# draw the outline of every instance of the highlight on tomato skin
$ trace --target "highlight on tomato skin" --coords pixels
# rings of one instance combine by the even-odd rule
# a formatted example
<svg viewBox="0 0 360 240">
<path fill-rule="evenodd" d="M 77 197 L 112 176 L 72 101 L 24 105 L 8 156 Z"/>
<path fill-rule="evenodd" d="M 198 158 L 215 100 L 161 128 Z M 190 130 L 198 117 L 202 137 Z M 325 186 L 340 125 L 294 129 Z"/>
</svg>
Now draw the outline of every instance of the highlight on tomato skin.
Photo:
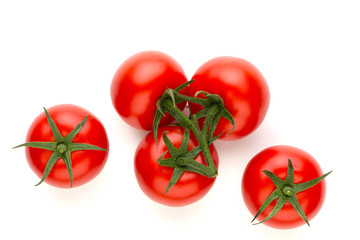
<svg viewBox="0 0 360 240">
<path fill-rule="evenodd" d="M 152 130 L 152 125 L 156 110 L 156 103 L 166 89 L 169 88 L 174 89 L 182 84 L 187 82 L 187 78 L 182 68 L 178 62 L 167 54 L 157 51 L 144 51 L 133 55 L 124 61 L 117 70 L 112 80 L 110 92 L 113 105 L 116 111 L 123 120 L 129 125 L 135 128 L 148 131 Z M 166 125 L 174 119 L 167 114 L 167 117 L 162 119 L 160 125 Z M 178 108 L 183 109 L 187 103 L 180 103 Z M 187 95 L 187 87 L 180 92 Z"/>
<path fill-rule="evenodd" d="M 218 135 L 225 130 L 227 131 L 219 138 L 222 140 L 235 140 L 240 139 L 250 134 L 258 128 L 265 118 L 270 102 L 270 93 L 268 85 L 264 77 L 258 69 L 251 63 L 246 60 L 240 58 L 227 56 L 212 58 L 199 67 L 191 78 L 194 82 L 189 87 L 189 96 L 194 96 L 199 91 L 204 91 L 213 94 L 218 94 L 223 99 L 226 108 L 234 118 L 235 122 L 235 127 L 231 134 L 227 135 L 232 128 L 232 124 L 222 118 L 219 122 L 214 135 Z M 190 103 L 189 105 L 192 112 L 195 113 L 201 110 L 201 106 Z"/>
<path fill-rule="evenodd" d="M 246 166 L 242 179 L 242 194 L 245 204 L 253 216 L 255 216 L 266 199 L 277 189 L 274 183 L 264 172 L 264 170 L 273 173 L 282 180 L 287 179 L 289 161 L 291 160 L 294 173 L 294 177 L 293 181 L 295 184 L 304 183 L 309 181 L 330 174 L 323 174 L 320 166 L 313 156 L 306 152 L 298 148 L 285 145 L 278 145 L 264 149 L 253 157 Z M 309 222 L 318 214 L 324 202 L 326 193 L 326 185 L 325 178 L 315 185 L 307 189 L 296 194 L 297 200 Z M 307 223 L 304 220 L 290 203 L 286 202 L 279 212 L 271 218 L 263 223 L 268 226 L 280 229 L 289 229 L 298 227 Z M 256 221 L 260 222 L 266 218 L 271 212 L 278 200 L 275 200 L 257 217 Z"/>
<path fill-rule="evenodd" d="M 165 191 L 174 171 L 174 169 L 170 167 L 161 166 L 157 161 L 164 153 L 168 151 L 161 133 L 165 132 L 168 137 L 176 148 L 179 148 L 183 139 L 184 133 L 184 128 L 177 126 L 165 126 L 159 128 L 159 132 L 158 145 L 155 144 L 154 135 L 152 132 L 148 133 L 145 137 L 139 144 L 136 150 L 134 158 L 134 165 L 135 175 L 140 188 L 149 198 L 158 203 L 166 206 L 179 207 L 191 204 L 203 198 L 210 190 L 214 184 L 216 178 L 211 178 L 192 172 L 184 172 L 174 186 L 165 194 Z M 218 168 L 219 161 L 217 152 L 214 145 L 210 145 L 210 151 L 216 166 Z M 198 140 L 191 134 L 188 146 L 190 150 L 198 146 Z M 196 157 L 195 161 L 205 164 L 205 158 L 201 153 Z M 170 156 L 169 152 L 165 156 L 165 158 L 171 157 Z"/>
<path fill-rule="evenodd" d="M 103 170 L 108 158 L 109 142 L 105 128 L 99 119 L 93 114 L 84 108 L 70 104 L 60 104 L 52 107 L 46 110 L 56 126 L 59 132 L 58 138 L 63 141 L 62 137 L 69 136 L 72 131 L 83 122 L 83 125 L 67 146 L 68 148 L 64 153 L 68 150 L 69 157 L 68 161 L 71 167 L 71 178 L 69 175 L 69 170 L 64 157 L 60 157 L 54 164 L 44 182 L 55 187 L 64 188 L 77 187 L 87 183 L 92 180 Z M 26 138 L 26 143 L 19 146 L 25 146 L 25 151 L 26 159 L 30 167 L 39 178 L 42 179 L 50 158 L 58 148 L 54 148 L 54 152 L 44 149 L 36 147 L 30 147 L 32 142 L 56 143 L 57 147 L 63 143 L 57 143 L 58 140 L 54 136 L 54 131 L 50 126 L 46 114 L 43 112 L 35 118 L 29 128 Z M 73 151 L 78 148 L 82 149 Z"/>
</svg>

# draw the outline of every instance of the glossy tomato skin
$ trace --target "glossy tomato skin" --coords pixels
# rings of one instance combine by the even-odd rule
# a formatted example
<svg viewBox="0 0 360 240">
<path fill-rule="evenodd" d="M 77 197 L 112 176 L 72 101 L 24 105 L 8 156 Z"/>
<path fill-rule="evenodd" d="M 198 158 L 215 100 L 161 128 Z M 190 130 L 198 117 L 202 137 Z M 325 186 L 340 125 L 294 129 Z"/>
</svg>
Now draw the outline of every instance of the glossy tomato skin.
<svg viewBox="0 0 360 240">
<path fill-rule="evenodd" d="M 266 170 L 273 172 L 275 175 L 284 180 L 287 174 L 288 164 L 288 159 L 291 159 L 294 169 L 294 184 L 302 183 L 323 175 L 321 168 L 315 159 L 309 154 L 301 149 L 290 146 L 282 145 L 266 148 L 252 158 L 245 169 L 242 180 L 242 193 L 245 204 L 254 217 L 261 205 L 270 194 L 276 189 L 274 183 L 261 171 Z M 320 183 L 302 192 L 296 194 L 298 200 L 306 216 L 309 221 L 319 212 L 323 204 L 325 198 L 326 186 L 325 180 L 322 180 Z M 263 223 L 274 228 L 284 229 L 295 228 L 305 224 L 305 222 L 290 204 L 286 203 L 282 209 L 273 217 L 269 220 Z M 276 201 L 275 201 L 267 207 L 262 214 L 258 217 L 256 221 L 261 221 L 268 215 L 274 206 Z"/>
<path fill-rule="evenodd" d="M 167 135 L 176 148 L 180 147 L 184 131 L 183 128 L 177 126 L 159 127 L 159 133 L 158 146 L 155 145 L 154 136 L 153 132 L 150 132 L 140 143 L 137 148 L 134 159 L 135 174 L 139 185 L 143 192 L 151 199 L 158 203 L 168 206 L 178 207 L 187 205 L 195 202 L 202 198 L 211 188 L 215 182 L 215 178 L 210 178 L 191 172 L 184 172 L 177 183 L 168 191 L 166 195 L 164 194 L 173 172 L 173 168 L 161 166 L 157 163 L 157 159 L 168 150 L 163 140 L 162 135 L 163 131 L 167 131 Z M 210 145 L 210 151 L 216 167 L 218 167 L 219 160 L 217 152 L 214 145 Z M 198 145 L 196 138 L 191 134 L 189 144 L 189 151 Z M 201 153 L 195 158 L 195 160 L 205 165 L 205 159 Z M 171 154 L 167 153 L 164 158 L 169 158 Z"/>
<path fill-rule="evenodd" d="M 85 109 L 75 105 L 67 104 L 60 104 L 47 109 L 49 114 L 54 121 L 62 135 L 65 136 L 69 133 L 88 115 L 87 121 L 81 131 L 77 134 L 72 142 L 77 143 L 86 143 L 95 145 L 109 150 L 109 144 L 107 135 L 104 127 L 98 118 Z M 83 150 L 81 151 L 75 151 L 71 153 L 72 166 L 73 170 L 73 188 L 85 184 L 97 176 L 104 167 L 108 156 L 108 151 Z M 32 142 L 36 141 L 47 142 L 52 142 L 55 140 L 47 120 L 45 113 L 41 113 L 33 121 L 27 133 L 26 142 Z M 52 153 L 51 151 L 37 148 L 26 147 L 26 158 L 29 165 L 38 177 L 41 178 L 47 163 Z M 45 182 L 53 186 L 61 188 L 70 188 L 70 178 L 64 161 L 60 158 L 55 164 Z"/>
<path fill-rule="evenodd" d="M 230 135 L 223 134 L 220 139 L 225 140 L 236 140 L 246 136 L 258 128 L 264 119 L 268 109 L 270 101 L 270 95 L 268 85 L 260 71 L 252 64 L 244 59 L 234 57 L 224 56 L 212 59 L 200 66 L 192 77 L 194 81 L 189 87 L 189 95 L 194 96 L 197 91 L 205 91 L 214 94 L 220 95 L 223 99 L 226 107 L 232 115 L 235 121 L 235 129 Z M 219 123 L 215 133 L 216 136 L 224 130 L 230 131 L 233 128 L 230 122 L 222 118 Z M 200 111 L 201 107 L 198 105 L 190 103 L 190 107 L 193 113 Z"/>
<path fill-rule="evenodd" d="M 113 78 L 111 86 L 111 97 L 114 108 L 124 121 L 134 128 L 146 130 L 151 130 L 156 110 L 156 102 L 167 88 L 174 89 L 180 85 L 188 81 L 183 70 L 179 64 L 172 58 L 166 54 L 156 51 L 145 51 L 136 54 L 127 59 L 117 70 Z M 170 122 L 174 119 L 168 115 L 161 120 L 160 126 Z M 186 103 L 179 104 L 179 108 L 183 109 Z M 187 87 L 180 93 L 187 94 Z"/>
</svg>

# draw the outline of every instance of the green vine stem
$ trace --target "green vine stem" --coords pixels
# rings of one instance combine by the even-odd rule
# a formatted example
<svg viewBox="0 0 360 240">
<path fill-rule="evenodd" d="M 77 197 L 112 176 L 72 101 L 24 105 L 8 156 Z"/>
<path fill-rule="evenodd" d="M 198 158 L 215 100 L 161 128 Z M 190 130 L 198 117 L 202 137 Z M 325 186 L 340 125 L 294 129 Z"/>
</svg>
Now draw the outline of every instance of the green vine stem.
<svg viewBox="0 0 360 240">
<path fill-rule="evenodd" d="M 171 89 L 167 89 L 157 103 L 157 111 L 154 119 L 153 128 L 155 141 L 157 144 L 157 134 L 160 121 L 165 112 L 169 113 L 177 122 L 181 126 L 185 129 L 183 140 L 188 143 L 188 135 L 191 129 L 199 143 L 199 147 L 196 150 L 188 152 L 181 148 L 178 150 L 175 149 L 164 133 L 163 138 L 172 158 L 170 159 L 161 159 L 166 155 L 164 154 L 158 161 L 161 166 L 168 166 L 174 168 L 173 176 L 169 183 L 167 190 L 174 185 L 184 171 L 191 171 L 212 178 L 216 177 L 218 173 L 209 149 L 210 144 L 222 135 L 222 133 L 214 137 L 215 128 L 220 118 L 223 117 L 229 120 L 234 128 L 234 121 L 231 115 L 225 108 L 222 98 L 217 95 L 204 92 L 197 93 L 195 97 L 192 97 L 180 94 L 179 91 L 180 91 L 193 81 L 190 81 L 173 90 Z M 193 115 L 188 116 L 175 105 L 185 101 L 201 105 L 203 109 Z M 201 151 L 205 158 L 206 166 L 194 161 L 194 159 Z M 198 121 L 201 118 L 205 118 L 204 123 L 201 130 Z M 206 97 L 205 99 L 196 97 L 200 93 Z"/>
<path fill-rule="evenodd" d="M 165 101 L 163 105 L 165 111 L 175 118 L 180 125 L 185 129 L 191 129 L 198 141 L 203 154 L 204 155 L 208 171 L 205 176 L 213 178 L 217 176 L 217 170 L 213 160 L 209 149 L 209 145 L 207 135 L 207 130 L 206 126 L 203 127 L 203 131 L 201 131 L 199 126 L 195 118 L 189 118 L 180 110 L 172 105 L 171 101 Z M 207 118 L 212 118 L 213 114 L 214 116 L 218 110 L 217 106 L 213 106 Z"/>
</svg>

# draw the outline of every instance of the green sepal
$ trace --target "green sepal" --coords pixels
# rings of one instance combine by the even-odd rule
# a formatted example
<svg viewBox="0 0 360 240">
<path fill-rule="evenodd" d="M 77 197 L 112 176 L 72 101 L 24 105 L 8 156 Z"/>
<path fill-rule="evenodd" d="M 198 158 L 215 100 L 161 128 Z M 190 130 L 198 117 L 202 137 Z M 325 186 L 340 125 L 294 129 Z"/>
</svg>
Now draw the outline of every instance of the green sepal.
<svg viewBox="0 0 360 240">
<path fill-rule="evenodd" d="M 167 137 L 166 133 L 168 132 L 166 131 L 164 131 L 163 134 L 163 139 L 166 146 L 170 154 L 173 158 L 177 158 L 180 154 L 180 150 L 179 152 L 178 149 L 172 144 L 171 140 Z"/>
<path fill-rule="evenodd" d="M 13 149 L 21 147 L 26 147 L 24 146 L 30 147 L 43 149 L 52 151 L 56 151 L 57 146 L 56 142 L 29 142 L 27 143 L 26 143 L 13 147 Z"/>
<path fill-rule="evenodd" d="M 214 133 L 215 133 L 216 127 L 220 119 L 221 115 L 219 114 L 220 113 L 216 114 L 213 118 L 210 123 L 208 134 L 208 137 L 213 137 Z"/>
<path fill-rule="evenodd" d="M 176 159 L 169 158 L 165 159 L 164 160 L 164 156 L 169 152 L 166 151 L 162 156 L 157 159 L 157 163 L 162 166 L 174 168 L 177 166 L 177 162 Z"/>
<path fill-rule="evenodd" d="M 71 132 L 63 138 L 64 143 L 69 144 L 73 141 L 74 137 L 78 134 L 85 124 L 87 120 L 87 117 L 89 116 L 85 116 L 85 117 Z"/>
<path fill-rule="evenodd" d="M 286 197 L 282 196 L 279 197 L 277 202 L 272 210 L 266 218 L 260 222 L 253 224 L 255 225 L 260 224 L 266 221 L 267 221 L 277 214 L 285 204 L 287 201 Z"/>
<path fill-rule="evenodd" d="M 159 124 L 161 120 L 162 116 L 162 113 L 160 111 L 156 111 L 153 123 L 153 128 L 155 143 L 157 146 L 157 139 Z"/>
<path fill-rule="evenodd" d="M 63 155 L 62 153 L 62 158 L 65 163 L 65 164 L 67 168 L 68 173 L 70 180 L 71 186 L 69 187 L 72 187 L 73 183 L 73 175 L 72 168 L 71 153 L 70 151 L 66 151 Z"/>
<path fill-rule="evenodd" d="M 173 173 L 173 174 L 167 186 L 165 191 L 165 195 L 166 195 L 170 188 L 174 186 L 179 179 L 183 173 L 184 171 L 183 169 L 179 167 L 175 167 Z"/>
<path fill-rule="evenodd" d="M 254 217 L 251 222 L 253 222 L 274 200 L 279 198 L 281 195 L 281 193 L 279 189 L 277 189 L 271 193 L 265 200 L 260 207 L 258 211 Z"/>
<path fill-rule="evenodd" d="M 163 109 L 163 105 L 164 101 L 169 100 L 172 102 L 173 107 L 175 107 L 178 102 L 177 101 L 175 97 L 174 91 L 176 90 L 170 89 L 166 89 L 160 98 L 157 100 L 156 105 L 157 112 L 159 112 L 164 118 L 165 116 L 165 110 Z"/>
<path fill-rule="evenodd" d="M 56 142 L 58 143 L 62 141 L 63 140 L 63 136 L 61 134 L 54 121 L 49 114 L 45 107 L 42 109 L 44 109 L 47 119 L 49 125 L 54 137 L 55 141 Z"/>
<path fill-rule="evenodd" d="M 174 90 L 175 92 L 179 92 L 184 89 L 193 82 L 196 80 L 193 79 L 191 80 L 186 82 L 180 85 L 176 88 Z"/>
<path fill-rule="evenodd" d="M 232 129 L 225 135 L 228 135 L 232 133 L 235 127 L 235 122 L 233 117 L 230 113 L 226 108 L 223 108 L 221 112 L 220 116 L 226 119 L 232 124 Z"/>
<path fill-rule="evenodd" d="M 281 179 L 272 172 L 265 170 L 262 171 L 270 178 L 277 188 L 281 188 L 284 184 L 283 180 Z"/>
<path fill-rule="evenodd" d="M 62 154 L 58 152 L 54 151 L 56 152 L 53 152 L 49 159 L 47 163 L 41 179 L 40 182 L 35 185 L 36 186 L 40 185 L 47 177 L 51 171 L 56 162 L 62 157 Z"/>
<path fill-rule="evenodd" d="M 298 193 L 310 188 L 313 186 L 314 186 L 320 182 L 327 176 L 333 171 L 331 171 L 319 177 L 308 181 L 303 183 L 297 184 L 294 187 L 294 191 L 296 191 Z"/>
<path fill-rule="evenodd" d="M 177 160 L 177 166 L 181 166 L 184 170 L 185 171 L 192 172 L 205 176 L 209 178 L 214 178 L 218 175 L 217 171 L 211 171 L 211 173 L 210 175 L 207 166 L 204 165 L 198 162 L 193 159 L 188 158 L 190 157 L 184 157 L 186 158 L 181 158 Z"/>
<path fill-rule="evenodd" d="M 216 104 L 220 106 L 222 109 L 224 106 L 224 102 L 222 98 L 218 95 L 217 94 L 213 94 L 203 91 L 199 91 L 195 93 L 195 97 L 197 97 L 200 93 L 204 95 L 208 101 L 210 105 L 212 105 Z"/>
<path fill-rule="evenodd" d="M 292 163 L 290 159 L 288 159 L 288 168 L 286 177 L 284 183 L 288 185 L 289 186 L 293 187 L 294 185 L 294 169 Z"/>
<path fill-rule="evenodd" d="M 190 137 L 190 130 L 186 128 L 184 129 L 184 133 L 181 145 L 179 149 L 180 154 L 181 153 L 184 153 L 188 152 L 188 148 Z"/>
<path fill-rule="evenodd" d="M 266 170 L 262 171 L 269 177 L 276 187 L 276 189 L 268 196 L 260 207 L 258 211 L 255 216 L 251 222 L 252 222 L 271 204 L 274 200 L 278 199 L 277 203 L 269 214 L 265 219 L 260 222 L 254 224 L 254 225 L 262 223 L 267 221 L 277 214 L 288 201 L 292 205 L 301 218 L 310 226 L 309 222 L 300 204 L 297 199 L 296 194 L 300 192 L 308 189 L 314 186 L 319 183 L 327 176 L 332 172 L 325 173 L 321 176 L 303 183 L 295 184 L 294 181 L 294 171 L 292 163 L 290 159 L 288 159 L 288 167 L 287 174 L 285 180 L 281 179 L 272 172 Z"/>
<path fill-rule="evenodd" d="M 200 163 L 195 161 L 194 159 L 189 156 L 191 155 L 187 155 L 184 157 L 175 159 L 171 158 L 163 159 L 161 156 L 157 161 L 159 165 L 174 168 L 180 167 L 185 171 L 197 173 L 204 176 L 211 178 L 213 178 L 217 176 L 217 172 L 214 173 L 210 175 L 207 172 L 207 167 Z"/>
<path fill-rule="evenodd" d="M 294 208 L 301 218 L 306 222 L 308 226 L 310 226 L 309 221 L 308 221 L 306 216 L 302 208 L 301 207 L 301 206 L 296 197 L 296 194 L 291 194 L 288 200 L 288 201 Z"/>
<path fill-rule="evenodd" d="M 194 95 L 196 98 L 199 94 L 203 94 L 206 98 L 207 97 L 211 94 L 210 93 L 203 91 L 199 90 L 201 91 L 197 91 Z"/>
<path fill-rule="evenodd" d="M 89 150 L 94 150 L 105 151 L 109 151 L 108 149 L 102 148 L 91 144 L 81 143 L 71 143 L 70 146 L 70 150 L 72 151 Z"/>
</svg>

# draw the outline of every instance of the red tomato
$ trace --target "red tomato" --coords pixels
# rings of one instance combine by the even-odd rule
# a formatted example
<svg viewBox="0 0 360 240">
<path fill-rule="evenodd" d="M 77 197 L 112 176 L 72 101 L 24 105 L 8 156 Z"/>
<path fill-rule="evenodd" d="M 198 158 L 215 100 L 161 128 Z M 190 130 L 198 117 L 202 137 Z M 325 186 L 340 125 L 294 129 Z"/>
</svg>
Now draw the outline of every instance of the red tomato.
<svg viewBox="0 0 360 240">
<path fill-rule="evenodd" d="M 75 143 L 85 143 L 95 145 L 105 149 L 109 148 L 108 138 L 104 127 L 100 121 L 91 113 L 83 108 L 74 105 L 64 104 L 54 106 L 48 109 L 49 114 L 57 126 L 62 136 L 66 136 L 88 115 L 85 125 L 75 137 L 72 142 Z M 103 168 L 107 160 L 108 155 L 108 151 L 84 150 L 71 152 L 71 157 L 73 177 L 73 187 L 79 186 L 88 182 L 97 176 Z M 45 113 L 41 113 L 32 123 L 28 131 L 26 139 L 27 142 L 54 142 L 54 136 L 51 130 L 48 122 Z M 30 147 L 26 147 L 26 157 L 29 165 L 36 175 L 42 178 L 46 165 L 53 151 Z M 49 184 L 58 187 L 65 188 L 69 188 L 71 185 L 68 171 L 64 161 L 61 157 L 55 164 L 45 181 Z"/>
<path fill-rule="evenodd" d="M 183 70 L 179 64 L 172 58 L 164 53 L 153 51 L 145 51 L 134 55 L 127 59 L 118 69 L 113 78 L 111 88 L 111 96 L 114 107 L 123 120 L 131 126 L 140 129 L 151 130 L 156 110 L 156 102 L 167 88 L 174 89 L 180 85 L 188 81 Z M 162 119 L 160 126 L 168 123 L 174 120 L 168 114 L 167 117 Z M 177 106 L 182 109 L 185 107 L 185 102 Z M 188 89 L 186 88 L 180 92 L 185 95 Z"/>
<path fill-rule="evenodd" d="M 151 132 L 141 141 L 137 148 L 134 159 L 135 173 L 138 183 L 143 192 L 151 199 L 161 204 L 169 206 L 184 206 L 195 202 L 202 198 L 211 188 L 215 182 L 215 178 L 209 178 L 199 174 L 191 172 L 184 172 L 176 184 L 165 194 L 166 188 L 172 176 L 174 169 L 170 167 L 161 166 L 157 161 L 167 150 L 162 134 L 165 130 L 168 137 L 176 148 L 180 147 L 183 137 L 184 132 L 183 127 L 173 126 L 159 128 L 159 134 L 158 145 L 155 144 L 154 138 L 154 134 Z M 213 143 L 210 147 L 210 151 L 216 167 L 218 167 L 218 155 Z M 191 134 L 188 146 L 190 151 L 198 145 L 196 138 Z M 205 159 L 201 152 L 195 159 L 195 161 L 205 164 Z M 170 158 L 170 154 L 167 153 L 164 158 Z"/>
<path fill-rule="evenodd" d="M 253 132 L 261 123 L 265 117 L 269 105 L 270 99 L 269 88 L 264 78 L 255 66 L 245 60 L 239 58 L 223 56 L 215 58 L 203 64 L 195 73 L 192 78 L 195 80 L 189 87 L 189 96 L 194 96 L 196 92 L 203 91 L 219 95 L 223 98 L 226 108 L 233 116 L 235 123 L 235 127 L 232 133 L 226 136 L 225 132 L 220 139 L 227 140 L 234 140 L 239 139 Z M 232 128 L 232 124 L 224 118 L 221 118 L 215 132 L 216 136 L 226 129 L 228 133 Z M 190 102 L 190 107 L 193 113 L 198 112 L 202 107 Z"/>
<path fill-rule="evenodd" d="M 242 192 L 245 203 L 251 213 L 255 216 L 264 201 L 276 188 L 273 182 L 265 174 L 262 170 L 267 170 L 272 172 L 281 179 L 284 180 L 287 174 L 288 166 L 288 159 L 291 159 L 294 170 L 294 184 L 303 183 L 318 177 L 322 176 L 322 171 L 318 163 L 311 155 L 300 149 L 294 147 L 282 145 L 270 147 L 262 151 L 252 158 L 248 164 L 243 175 L 242 182 Z M 296 194 L 298 201 L 308 220 L 312 219 L 319 211 L 324 201 L 326 187 L 325 182 L 323 179 L 320 183 L 308 189 Z M 269 220 L 263 223 L 269 226 L 282 229 L 293 228 L 306 224 L 305 222 L 288 201 L 280 211 Z M 258 216 L 257 221 L 262 221 L 271 211 L 277 201 L 275 200 Z"/>
</svg>

